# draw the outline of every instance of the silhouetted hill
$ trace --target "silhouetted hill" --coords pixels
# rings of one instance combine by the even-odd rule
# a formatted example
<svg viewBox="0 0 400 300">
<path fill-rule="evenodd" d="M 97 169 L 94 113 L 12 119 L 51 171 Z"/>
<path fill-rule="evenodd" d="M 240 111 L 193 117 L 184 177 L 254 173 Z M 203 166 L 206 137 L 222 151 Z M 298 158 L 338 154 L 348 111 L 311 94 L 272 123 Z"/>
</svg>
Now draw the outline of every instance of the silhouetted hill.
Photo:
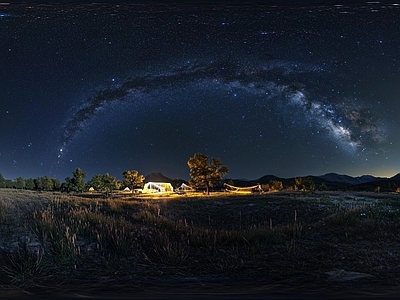
<svg viewBox="0 0 400 300">
<path fill-rule="evenodd" d="M 380 192 L 395 192 L 400 185 L 400 180 L 394 180 L 390 179 L 378 180 L 361 184 L 351 186 L 347 189 L 354 191 L 367 191 L 371 192 L 378 191 L 378 188 Z"/>
<path fill-rule="evenodd" d="M 232 181 L 234 185 L 238 187 L 242 187 L 253 186 L 259 184 L 265 184 L 269 183 L 270 180 L 278 180 L 283 182 L 284 185 L 287 179 L 276 177 L 278 176 L 270 175 L 266 175 L 258 179 L 250 180 L 242 178 L 238 179 L 234 179 L 230 178 L 223 179 L 223 183 L 228 183 L 228 181 Z"/>
<path fill-rule="evenodd" d="M 145 182 L 163 182 L 172 183 L 173 181 L 173 180 L 165 176 L 161 173 L 157 172 L 153 172 L 146 176 L 145 177 Z"/>
<path fill-rule="evenodd" d="M 281 181 L 285 179 L 281 178 L 280 178 L 276 176 L 272 175 L 266 175 L 262 177 L 257 180 L 257 182 L 261 184 L 265 184 L 269 182 L 271 180 L 279 180 Z"/>
<path fill-rule="evenodd" d="M 390 178 L 392 180 L 396 181 L 400 181 L 400 173 L 398 173 L 398 174 Z"/>
<path fill-rule="evenodd" d="M 330 182 L 334 182 L 343 183 L 351 185 L 361 184 L 378 180 L 382 180 L 384 178 L 380 178 L 369 175 L 363 175 L 358 177 L 354 177 L 347 175 L 343 175 L 335 173 L 327 173 L 327 174 L 320 176 L 317 177 L 322 178 Z"/>
<path fill-rule="evenodd" d="M 250 180 L 241 178 L 240 179 L 224 178 L 222 181 L 221 186 L 225 183 L 230 183 L 228 182 L 232 181 L 234 186 L 240 187 L 244 187 L 256 185 L 258 182 L 254 180 Z"/>
<path fill-rule="evenodd" d="M 311 175 L 307 176 L 301 176 L 302 179 L 311 178 L 315 184 L 317 189 L 323 184 L 330 190 L 342 190 L 365 191 L 376 191 L 378 187 L 381 192 L 394 192 L 400 185 L 400 173 L 390 178 L 383 178 L 370 175 L 364 175 L 356 177 L 334 173 L 329 173 L 319 176 L 315 176 Z M 243 178 L 236 179 L 228 178 L 224 178 L 220 185 L 214 188 L 221 188 L 224 183 L 233 182 L 233 185 L 241 187 L 253 186 L 259 184 L 266 184 L 273 180 L 282 181 L 284 188 L 295 185 L 295 177 L 289 178 L 281 178 L 274 175 L 264 175 L 258 179 L 250 180 Z M 183 183 L 187 184 L 188 182 L 182 179 L 172 179 L 165 176 L 159 172 L 153 172 L 145 177 L 145 182 L 170 182 L 175 188 L 179 186 Z"/>
<path fill-rule="evenodd" d="M 370 175 L 363 175 L 358 177 L 354 177 L 347 175 L 343 175 L 335 173 L 328 173 L 321 176 L 301 176 L 302 179 L 311 178 L 316 185 L 317 190 L 323 183 L 329 190 L 344 190 L 367 191 L 375 191 L 378 186 L 380 187 L 380 191 L 395 191 L 400 185 L 400 173 L 390 178 L 383 178 Z M 272 180 L 277 180 L 282 182 L 285 187 L 293 186 L 295 182 L 295 177 L 289 178 L 282 178 L 272 175 L 266 175 L 254 180 L 238 179 L 224 179 L 223 182 L 232 181 L 234 185 L 239 187 L 252 186 L 258 184 L 264 184 L 268 183 Z"/>
</svg>

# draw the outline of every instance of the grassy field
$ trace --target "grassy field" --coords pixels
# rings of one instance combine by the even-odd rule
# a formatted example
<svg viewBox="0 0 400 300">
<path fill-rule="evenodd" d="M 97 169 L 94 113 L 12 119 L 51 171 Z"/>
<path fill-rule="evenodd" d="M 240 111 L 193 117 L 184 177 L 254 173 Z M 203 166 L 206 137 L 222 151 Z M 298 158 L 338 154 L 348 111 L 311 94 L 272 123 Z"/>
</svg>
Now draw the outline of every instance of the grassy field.
<svg viewBox="0 0 400 300">
<path fill-rule="evenodd" d="M 138 198 L 127 195 L 106 199 L 95 195 L 76 195 L 0 189 L 0 295 L 68 293 L 69 289 L 88 295 L 99 293 L 137 293 L 154 289 L 161 290 L 171 288 L 192 289 L 196 287 L 221 289 L 240 285 L 250 287 L 273 286 L 277 289 L 298 288 L 305 291 L 313 290 L 373 287 L 389 290 L 396 289 L 400 281 L 400 196 L 392 194 L 333 192 L 315 193 L 275 193 L 259 195 L 243 195 L 227 194 L 157 197 Z"/>
</svg>

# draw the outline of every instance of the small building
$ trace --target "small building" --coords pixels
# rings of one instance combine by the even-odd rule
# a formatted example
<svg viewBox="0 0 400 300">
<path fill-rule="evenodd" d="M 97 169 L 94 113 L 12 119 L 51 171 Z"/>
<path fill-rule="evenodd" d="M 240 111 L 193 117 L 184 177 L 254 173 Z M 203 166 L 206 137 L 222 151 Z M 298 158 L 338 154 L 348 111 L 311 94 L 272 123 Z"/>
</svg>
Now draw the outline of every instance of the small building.
<svg viewBox="0 0 400 300">
<path fill-rule="evenodd" d="M 174 191 L 172 186 L 171 183 L 161 182 L 149 182 L 145 184 L 142 190 L 142 193 L 170 193 Z"/>
</svg>

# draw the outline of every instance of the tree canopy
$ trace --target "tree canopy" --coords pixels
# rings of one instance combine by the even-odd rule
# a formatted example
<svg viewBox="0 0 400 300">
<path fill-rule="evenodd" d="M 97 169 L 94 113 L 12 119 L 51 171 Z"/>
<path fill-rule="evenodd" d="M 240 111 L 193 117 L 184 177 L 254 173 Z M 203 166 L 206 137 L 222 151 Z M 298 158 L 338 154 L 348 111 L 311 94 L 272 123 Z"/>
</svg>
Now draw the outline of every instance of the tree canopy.
<svg viewBox="0 0 400 300">
<path fill-rule="evenodd" d="M 120 188 L 120 182 L 115 178 L 117 177 L 112 176 L 108 173 L 101 175 L 94 175 L 91 180 L 87 183 L 87 186 L 89 186 L 93 187 L 96 191 L 100 192 L 104 192 L 108 195 L 110 193 L 114 190 Z"/>
<path fill-rule="evenodd" d="M 5 179 L 1 173 L 0 174 L 0 188 L 5 188 L 6 186 L 6 184 Z"/>
<path fill-rule="evenodd" d="M 69 191 L 82 192 L 85 188 L 85 183 L 84 178 L 86 177 L 86 173 L 79 168 L 77 168 L 73 173 L 73 177 L 71 178 L 69 177 L 65 178 L 65 180 L 66 190 Z"/>
<path fill-rule="evenodd" d="M 189 184 L 194 187 L 199 188 L 206 188 L 207 195 L 209 192 L 209 188 L 214 186 L 220 183 L 222 179 L 229 171 L 227 166 L 223 165 L 219 158 L 213 158 L 209 159 L 209 157 L 200 153 L 196 153 L 194 156 L 189 159 L 187 163 L 190 169 L 190 177 Z"/>
<path fill-rule="evenodd" d="M 145 177 L 143 175 L 139 175 L 139 172 L 136 170 L 127 170 L 122 173 L 123 177 L 122 184 L 123 186 L 128 187 L 132 190 L 137 187 L 142 188 L 144 184 Z"/>
</svg>

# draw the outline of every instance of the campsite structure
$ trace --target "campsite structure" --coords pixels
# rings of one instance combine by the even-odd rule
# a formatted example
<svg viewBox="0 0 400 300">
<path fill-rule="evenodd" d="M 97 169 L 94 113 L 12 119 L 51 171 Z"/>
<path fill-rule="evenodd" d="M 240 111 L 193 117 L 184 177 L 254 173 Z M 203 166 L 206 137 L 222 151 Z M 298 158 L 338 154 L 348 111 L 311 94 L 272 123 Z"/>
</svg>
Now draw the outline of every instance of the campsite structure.
<svg viewBox="0 0 400 300">
<path fill-rule="evenodd" d="M 141 192 L 144 193 L 170 193 L 174 192 L 173 188 L 171 184 L 172 183 L 160 182 L 147 182 L 144 186 Z"/>
<path fill-rule="evenodd" d="M 225 191 L 230 192 L 247 194 L 257 192 L 261 192 L 263 191 L 260 185 L 251 186 L 247 187 L 238 187 L 225 183 L 224 182 L 224 186 L 226 186 L 226 187 Z"/>
<path fill-rule="evenodd" d="M 195 189 L 184 183 L 182 183 L 179 187 L 174 190 L 178 193 L 194 192 L 195 190 Z"/>
</svg>

